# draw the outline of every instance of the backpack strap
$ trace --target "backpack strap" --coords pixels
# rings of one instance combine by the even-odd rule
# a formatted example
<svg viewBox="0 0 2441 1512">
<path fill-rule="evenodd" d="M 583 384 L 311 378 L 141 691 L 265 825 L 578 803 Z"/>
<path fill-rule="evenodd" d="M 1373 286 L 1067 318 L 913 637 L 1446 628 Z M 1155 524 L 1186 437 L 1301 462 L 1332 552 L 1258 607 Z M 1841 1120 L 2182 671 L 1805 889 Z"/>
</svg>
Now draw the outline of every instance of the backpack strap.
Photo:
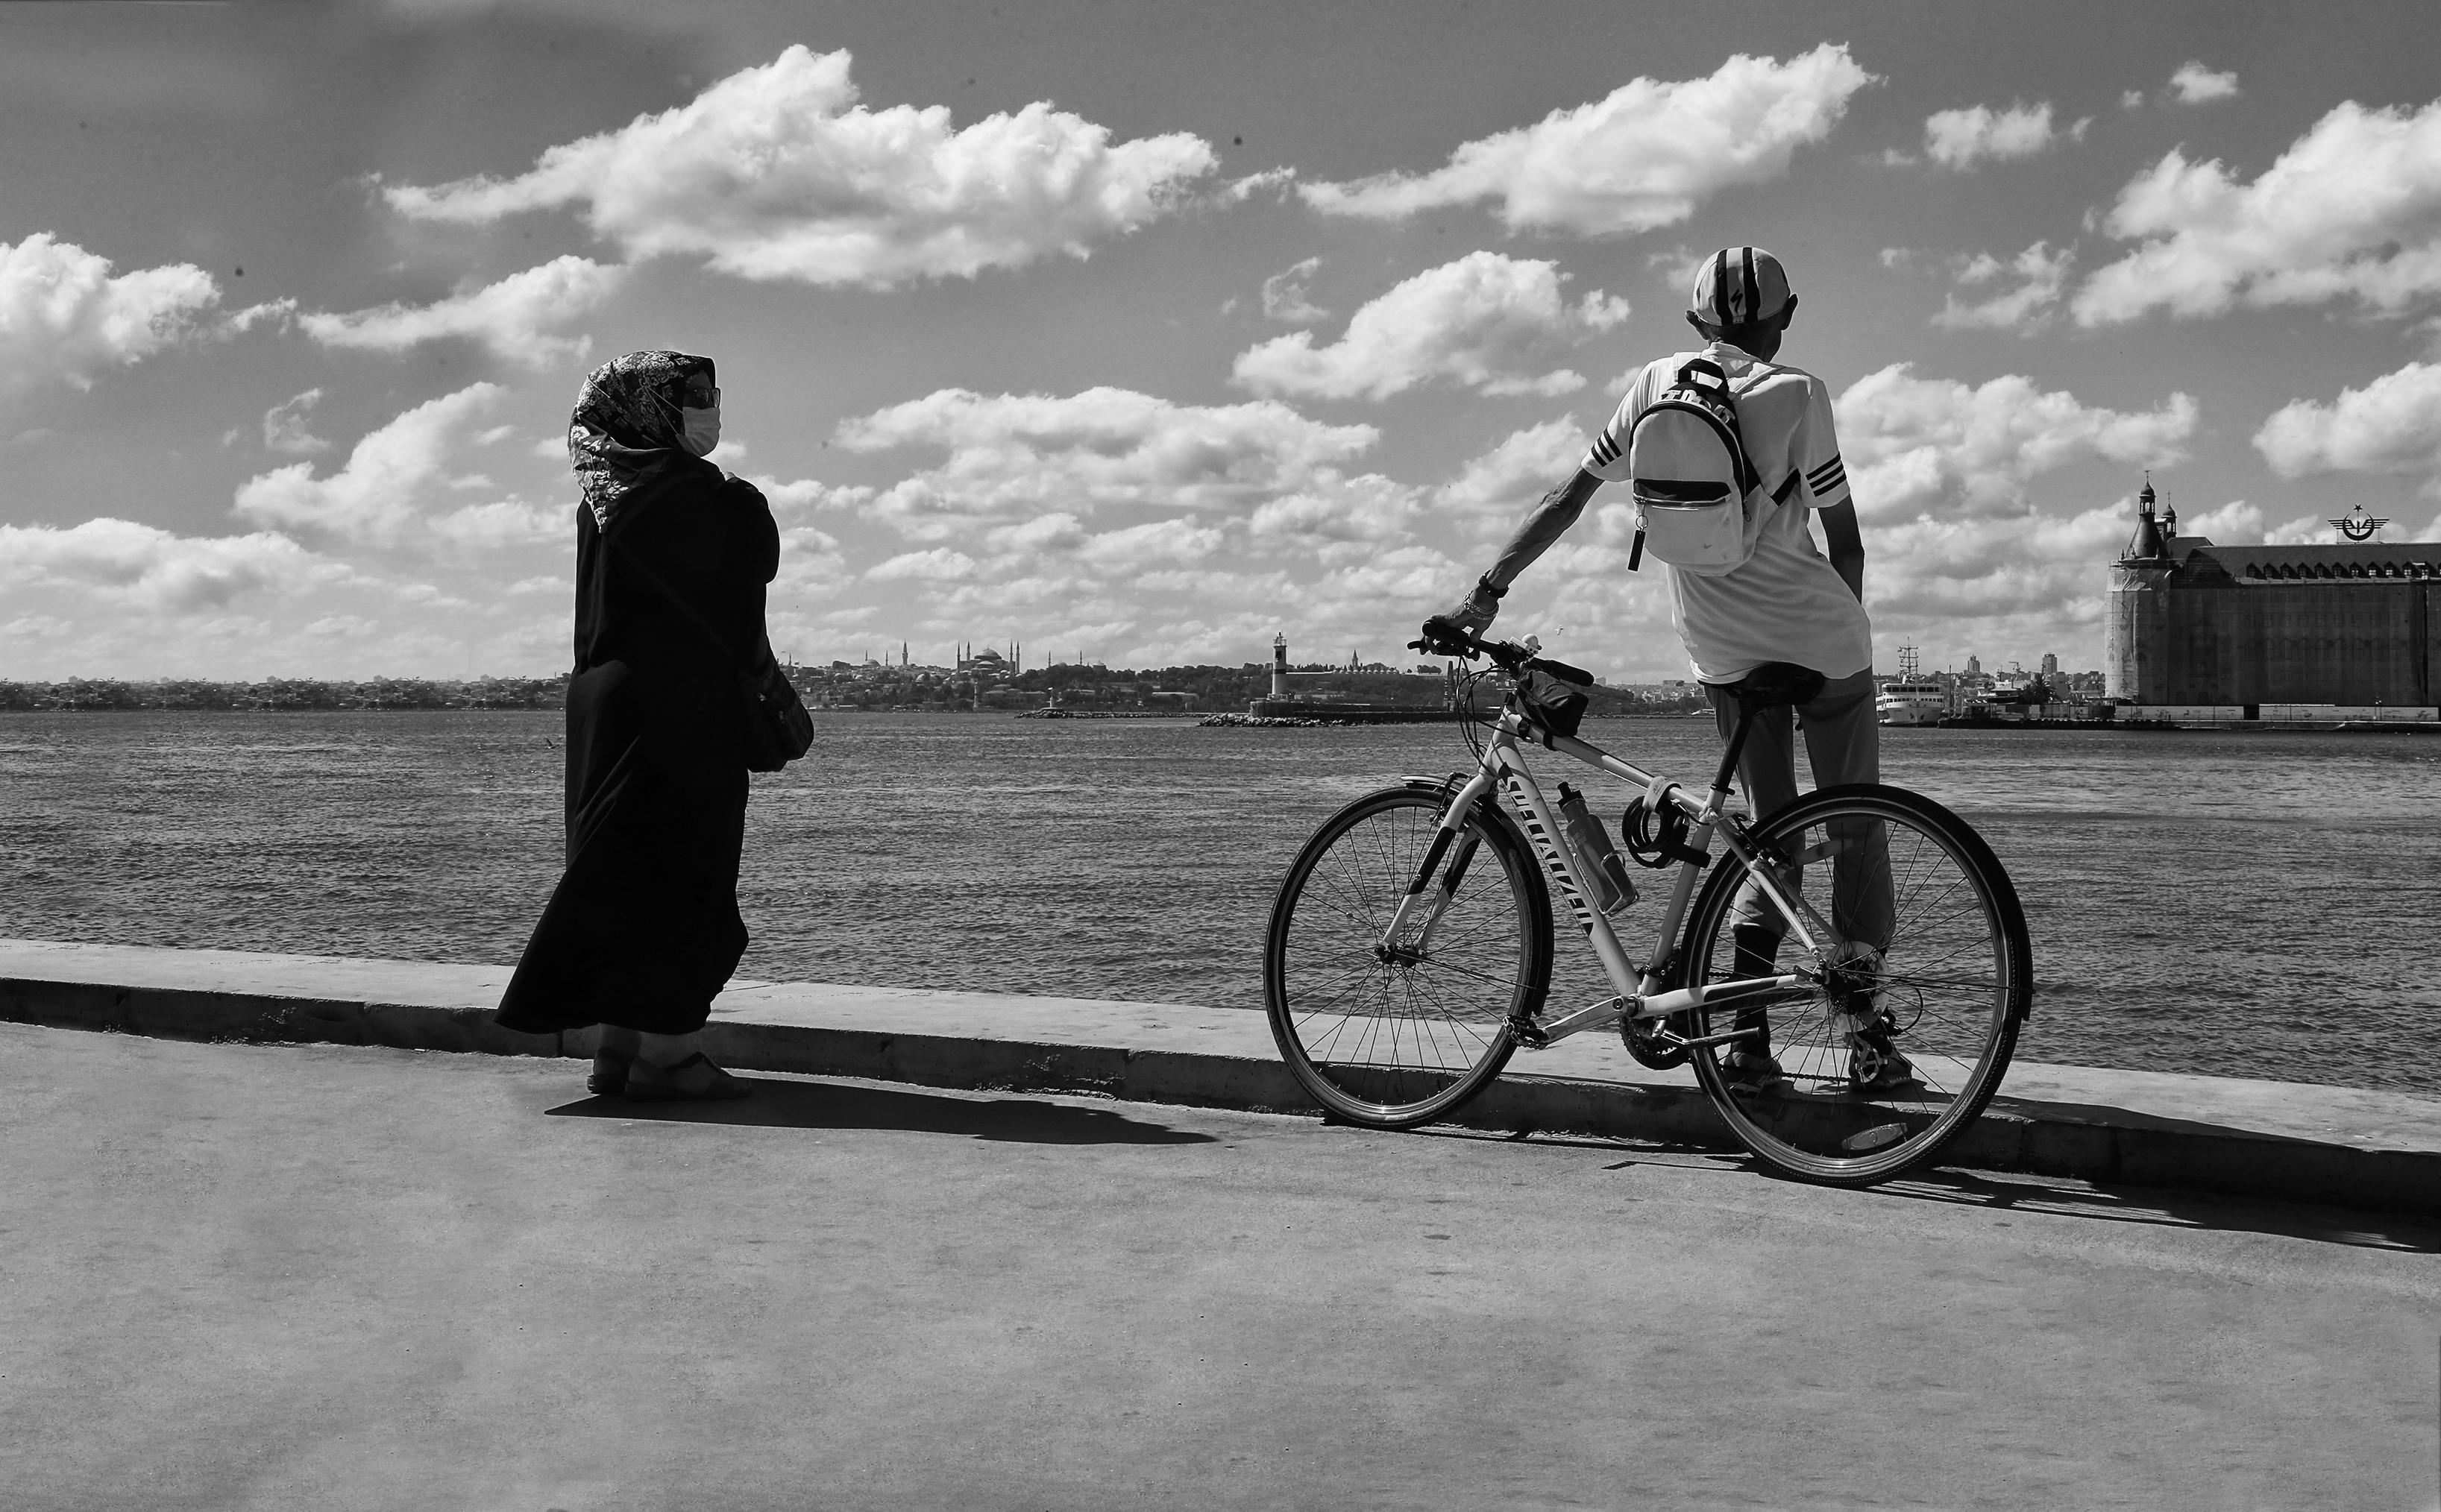
<svg viewBox="0 0 2441 1512">
<path fill-rule="evenodd" d="M 1750 460 L 1744 443 L 1742 424 L 1736 406 L 1736 390 L 1724 369 L 1710 359 L 1698 356 L 1680 366 L 1673 385 L 1693 389 L 1721 405 L 1726 425 L 1734 443 L 1732 449 L 1742 494 L 1751 493 L 1762 485 L 1759 473 Z M 1709 385 L 1702 381 L 1707 376 L 1712 381 Z"/>
<path fill-rule="evenodd" d="M 1755 359 L 1743 389 L 1749 391 L 1765 378 L 1781 370 L 1772 364 L 1762 359 Z M 1784 505 L 1795 491 L 1800 470 L 1793 466 L 1789 475 L 1770 495 L 1775 505 Z M 1748 471 L 1756 479 L 1755 486 L 1760 486 L 1760 473 L 1748 463 Z M 1739 390 L 1731 386 L 1728 398 L 1733 406 Z M 1740 457 L 1744 457 L 1742 428 L 1740 434 Z"/>
</svg>

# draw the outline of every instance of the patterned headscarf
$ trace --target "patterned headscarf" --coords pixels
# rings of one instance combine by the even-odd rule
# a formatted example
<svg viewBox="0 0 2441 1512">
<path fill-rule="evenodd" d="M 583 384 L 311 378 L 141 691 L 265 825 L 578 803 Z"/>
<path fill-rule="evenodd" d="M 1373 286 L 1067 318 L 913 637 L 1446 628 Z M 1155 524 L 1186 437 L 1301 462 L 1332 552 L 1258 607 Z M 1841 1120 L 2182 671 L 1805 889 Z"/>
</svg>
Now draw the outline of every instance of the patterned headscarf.
<svg viewBox="0 0 2441 1512">
<path fill-rule="evenodd" d="M 699 371 L 710 378 L 714 368 L 710 358 L 665 351 L 646 351 L 623 355 L 595 369 L 588 377 L 571 417 L 568 445 L 583 495 L 600 529 L 606 531 L 621 503 L 635 490 L 691 455 L 682 448 L 681 399 L 688 380 Z"/>
</svg>

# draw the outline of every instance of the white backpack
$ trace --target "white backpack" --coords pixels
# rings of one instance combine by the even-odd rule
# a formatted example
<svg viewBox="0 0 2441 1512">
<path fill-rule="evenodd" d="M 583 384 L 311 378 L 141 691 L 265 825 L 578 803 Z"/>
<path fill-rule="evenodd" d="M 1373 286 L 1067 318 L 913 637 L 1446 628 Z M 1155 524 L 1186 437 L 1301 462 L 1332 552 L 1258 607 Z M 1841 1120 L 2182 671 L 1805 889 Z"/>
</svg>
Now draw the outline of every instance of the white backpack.
<svg viewBox="0 0 2441 1512">
<path fill-rule="evenodd" d="M 1648 538 L 1654 554 L 1669 566 L 1702 576 L 1726 575 L 1747 561 L 1772 506 L 1744 448 L 1732 387 L 1720 365 L 1700 356 L 1682 365 L 1669 387 L 1635 421 L 1628 446 L 1629 478 L 1638 515 L 1628 567 L 1637 569 Z"/>
</svg>

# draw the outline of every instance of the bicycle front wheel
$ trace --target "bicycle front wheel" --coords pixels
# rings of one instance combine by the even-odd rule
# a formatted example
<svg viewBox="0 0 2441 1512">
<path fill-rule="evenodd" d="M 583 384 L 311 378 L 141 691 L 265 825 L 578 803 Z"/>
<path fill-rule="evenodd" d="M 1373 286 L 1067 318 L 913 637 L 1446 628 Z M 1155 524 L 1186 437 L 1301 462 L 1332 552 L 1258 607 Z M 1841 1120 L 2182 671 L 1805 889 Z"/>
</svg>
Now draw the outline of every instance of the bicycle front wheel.
<svg viewBox="0 0 2441 1512">
<path fill-rule="evenodd" d="M 1814 978 L 1812 986 L 1757 1006 L 1699 1011 L 1697 1038 L 1745 1033 L 1739 1039 L 1699 1047 L 1692 1057 L 1698 1077 L 1738 1139 L 1765 1162 L 1798 1179 L 1853 1187 L 1888 1179 L 1930 1160 L 1982 1112 L 2005 1072 L 2033 989 L 2023 912 L 2005 871 L 1975 831 L 1939 803 L 1901 789 L 1859 783 L 1820 791 L 1779 811 L 1751 833 L 1759 854 L 1790 892 L 1808 904 L 1807 925 L 1824 949 L 1806 952 L 1734 863 L 1716 869 L 1691 911 L 1685 946 L 1691 984 L 1793 973 Z M 1728 1056 L 1737 1050 L 1776 1058 L 1780 1080 L 1732 1072 Z"/>
<path fill-rule="evenodd" d="M 1435 847 L 1447 794 L 1404 786 L 1366 795 L 1327 820 L 1296 856 L 1277 894 L 1266 942 L 1265 982 L 1269 1020 L 1285 1063 L 1301 1086 L 1330 1113 L 1347 1122 L 1380 1128 L 1414 1127 L 1446 1115 L 1495 1079 L 1515 1048 L 1509 1018 L 1539 1013 L 1550 980 L 1551 927 L 1547 891 L 1513 827 L 1487 795 L 1447 846 Z M 1423 893 L 1401 940 L 1387 936 L 1394 913 L 1413 888 Z"/>
</svg>

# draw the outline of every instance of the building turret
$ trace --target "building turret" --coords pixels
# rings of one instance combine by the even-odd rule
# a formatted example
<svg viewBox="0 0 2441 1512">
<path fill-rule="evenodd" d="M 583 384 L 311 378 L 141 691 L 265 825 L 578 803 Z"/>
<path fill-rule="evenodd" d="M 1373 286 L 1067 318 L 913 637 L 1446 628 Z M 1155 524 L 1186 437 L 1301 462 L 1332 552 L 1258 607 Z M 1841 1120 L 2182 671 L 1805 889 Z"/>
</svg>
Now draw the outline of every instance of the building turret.
<svg viewBox="0 0 2441 1512">
<path fill-rule="evenodd" d="M 2136 529 L 2120 559 L 2111 566 L 2106 626 L 2106 696 L 2117 702 L 2156 703 L 2166 701 L 2162 683 L 2168 665 L 2168 615 L 2165 586 L 2175 570 L 2168 536 L 2154 513 L 2156 495 L 2147 478 L 2139 493 Z"/>
<path fill-rule="evenodd" d="M 2169 560 L 2168 536 L 2155 513 L 2156 495 L 2147 478 L 2138 496 L 2138 518 L 2135 531 L 2121 557 L 2123 562 Z M 2170 519 L 2174 528 L 2175 514 Z"/>
</svg>

